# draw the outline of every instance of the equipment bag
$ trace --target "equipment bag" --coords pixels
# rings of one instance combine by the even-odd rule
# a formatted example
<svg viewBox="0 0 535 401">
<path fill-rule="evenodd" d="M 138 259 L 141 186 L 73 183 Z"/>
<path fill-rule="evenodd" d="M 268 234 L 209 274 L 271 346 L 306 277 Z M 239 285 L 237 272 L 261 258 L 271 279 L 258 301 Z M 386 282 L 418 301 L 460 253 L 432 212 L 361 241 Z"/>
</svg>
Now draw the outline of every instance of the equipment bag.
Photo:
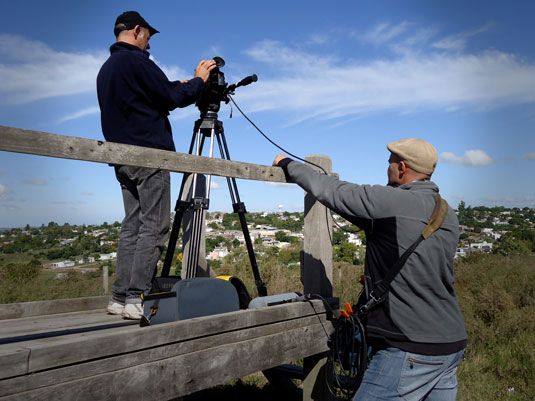
<svg viewBox="0 0 535 401">
<path fill-rule="evenodd" d="M 144 297 L 143 302 L 144 311 L 140 323 L 141 327 L 155 324 L 188 319 L 196 317 L 211 315 L 239 310 L 239 302 L 237 293 L 235 288 L 230 282 L 214 278 L 203 278 L 186 279 L 176 282 L 170 291 L 150 294 Z"/>
</svg>

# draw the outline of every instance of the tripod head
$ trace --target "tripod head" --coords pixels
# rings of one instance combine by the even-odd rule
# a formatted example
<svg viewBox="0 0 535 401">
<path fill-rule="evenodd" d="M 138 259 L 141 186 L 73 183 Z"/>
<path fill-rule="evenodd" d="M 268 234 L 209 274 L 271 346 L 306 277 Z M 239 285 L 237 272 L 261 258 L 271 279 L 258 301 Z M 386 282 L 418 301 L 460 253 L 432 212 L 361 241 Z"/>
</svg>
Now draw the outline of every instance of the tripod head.
<svg viewBox="0 0 535 401">
<path fill-rule="evenodd" d="M 203 91 L 197 100 L 196 105 L 200 112 L 202 118 L 210 116 L 213 117 L 212 113 L 215 113 L 215 119 L 220 108 L 220 104 L 223 100 L 227 105 L 230 100 L 228 95 L 233 95 L 235 90 L 241 86 L 245 86 L 257 81 L 258 79 L 256 74 L 251 75 L 244 78 L 237 83 L 228 85 L 225 79 L 224 73 L 219 69 L 225 65 L 225 61 L 220 57 L 215 56 L 213 59 L 216 63 L 216 67 L 211 71 L 208 79 L 205 84 Z"/>
</svg>

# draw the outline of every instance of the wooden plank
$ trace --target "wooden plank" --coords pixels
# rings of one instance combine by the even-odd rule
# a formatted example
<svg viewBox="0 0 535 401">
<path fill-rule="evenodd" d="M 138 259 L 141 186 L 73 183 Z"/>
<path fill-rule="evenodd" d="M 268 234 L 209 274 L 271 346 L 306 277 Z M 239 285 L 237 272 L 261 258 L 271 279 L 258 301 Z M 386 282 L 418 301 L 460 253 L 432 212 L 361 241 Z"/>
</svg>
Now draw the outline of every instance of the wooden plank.
<svg viewBox="0 0 535 401">
<path fill-rule="evenodd" d="M 4 126 L 0 126 L 0 150 L 60 158 L 89 161 L 103 163 L 120 164 L 156 168 L 176 172 L 201 173 L 227 177 L 276 182 L 286 182 L 282 168 L 219 159 L 161 150 L 76 137 L 59 135 Z"/>
<path fill-rule="evenodd" d="M 31 349 L 28 372 L 33 372 L 90 360 L 152 348 L 163 345 L 211 335 L 218 333 L 237 330 L 246 327 L 250 328 L 282 321 L 290 320 L 324 313 L 325 309 L 321 301 L 312 301 L 313 304 L 302 302 L 252 310 L 247 310 L 168 323 L 142 328 L 133 326 L 61 337 L 55 337 L 22 343 L 19 346 Z M 10 377 L 8 366 L 0 366 L 0 372 L 5 377 Z"/>
<path fill-rule="evenodd" d="M 325 298 L 332 297 L 332 218 L 328 209 L 307 193 L 305 196 L 304 236 L 301 275 L 305 293 L 318 294 Z M 329 173 L 331 173 L 331 161 L 328 157 L 322 156 L 308 156 L 306 160 L 314 163 L 324 168 Z"/>
<path fill-rule="evenodd" d="M 34 316 L 26 318 L 16 319 L 11 319 L 4 321 L 0 327 L 0 340 L 11 337 L 58 331 L 71 328 L 79 328 L 98 325 L 99 324 L 124 322 L 121 316 L 107 314 L 103 308 L 98 310 L 67 313 L 41 316 Z"/>
<path fill-rule="evenodd" d="M 28 401 L 37 400 L 78 400 L 83 393 L 83 400 L 129 400 L 133 399 L 150 400 L 163 400 L 186 395 L 216 385 L 224 383 L 230 379 L 242 376 L 297 359 L 303 356 L 322 352 L 326 345 L 316 339 L 322 335 L 324 328 L 320 323 L 315 325 L 251 339 L 235 343 L 227 344 L 118 370 L 19 393 L 0 398 L 5 401 L 22 400 Z"/>
<path fill-rule="evenodd" d="M 27 373 L 29 355 L 30 351 L 27 349 L 5 346 L 1 346 L 0 349 L 0 366 L 6 366 L 6 369 L 0 369 L 0 379 L 19 375 L 23 375 Z M 1 379 L 0 383 L 2 383 Z"/>
<path fill-rule="evenodd" d="M 256 338 L 285 332 L 299 328 L 311 327 L 319 323 L 323 324 L 325 329 L 322 336 L 316 337 L 317 341 L 323 343 L 325 350 L 327 346 L 327 335 L 332 329 L 332 325 L 326 321 L 324 316 L 319 319 L 316 315 L 308 317 L 267 325 L 214 335 L 126 354 L 98 360 L 35 373 L 27 376 L 16 377 L 8 380 L 0 381 L 0 397 L 20 392 L 32 390 L 38 388 L 70 381 L 127 368 L 172 357 L 199 351 L 227 344 L 236 343 Z"/>
<path fill-rule="evenodd" d="M 104 308 L 109 300 L 109 296 L 98 296 L 94 297 L 87 297 L 68 299 L 63 299 L 39 301 L 28 302 L 7 304 L 0 304 L 0 320 L 21 318 L 40 315 L 44 315 L 96 309 Z"/>
</svg>

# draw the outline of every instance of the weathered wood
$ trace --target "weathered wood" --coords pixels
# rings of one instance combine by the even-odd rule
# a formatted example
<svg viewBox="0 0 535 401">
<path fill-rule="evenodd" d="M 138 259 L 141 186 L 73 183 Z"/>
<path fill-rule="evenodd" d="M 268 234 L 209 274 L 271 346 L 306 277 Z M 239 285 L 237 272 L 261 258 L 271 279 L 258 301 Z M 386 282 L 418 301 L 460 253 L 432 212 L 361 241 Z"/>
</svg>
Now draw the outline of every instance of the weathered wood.
<svg viewBox="0 0 535 401">
<path fill-rule="evenodd" d="M 0 126 L 0 150 L 60 158 L 89 161 L 103 163 L 120 164 L 161 169 L 176 172 L 202 173 L 219 176 L 276 182 L 286 182 L 283 172 L 281 168 L 192 155 L 136 146 L 47 133 L 4 126 Z"/>
<path fill-rule="evenodd" d="M 307 193 L 305 196 L 305 206 L 303 253 L 302 257 L 301 276 L 305 293 L 318 294 L 325 298 L 332 297 L 332 218 L 328 209 Z M 322 156 L 310 156 L 305 159 L 322 167 L 329 173 L 331 173 L 331 161 L 328 157 Z"/>
<path fill-rule="evenodd" d="M 26 374 L 27 372 L 29 355 L 30 351 L 28 349 L 20 348 L 18 349 L 13 347 L 7 346 L 2 346 L 0 349 L 0 364 L 7 367 L 4 369 L 0 369 L 0 383 L 2 383 L 2 379 L 9 377 Z"/>
<path fill-rule="evenodd" d="M 308 327 L 300 328 L 235 343 L 217 346 L 186 354 L 168 358 L 106 373 L 15 394 L 0 398 L 4 400 L 23 400 L 27 401 L 48 399 L 61 400 L 74 400 L 83 398 L 85 400 L 164 400 L 189 394 L 205 388 L 224 383 L 232 378 L 239 377 L 276 365 L 300 358 L 303 354 L 318 353 L 324 349 L 324 344 L 316 340 L 325 329 L 320 323 Z"/>
<path fill-rule="evenodd" d="M 6 304 L 0 304 L 0 320 L 22 318 L 26 317 L 50 314 L 55 314 L 78 311 L 104 308 L 109 300 L 109 296 L 99 296 L 95 297 L 88 297 L 68 299 L 64 299 L 40 301 Z"/>
<path fill-rule="evenodd" d="M 144 328 L 132 326 L 110 330 L 92 332 L 62 337 L 55 337 L 28 342 L 20 343 L 20 348 L 31 349 L 31 355 L 28 361 L 28 373 L 105 357 L 132 352 L 210 335 L 285 321 L 321 314 L 325 311 L 323 304 L 319 301 L 312 301 L 312 305 L 308 303 L 301 303 L 289 304 L 254 310 L 248 310 L 167 323 Z M 4 377 L 10 377 L 9 367 L 0 363 L 0 374 Z"/>
<path fill-rule="evenodd" d="M 111 323 L 124 322 L 121 316 L 107 314 L 101 309 L 89 311 L 82 311 L 60 314 L 27 317 L 27 318 L 4 320 L 0 326 L 0 340 L 10 337 L 35 334 L 65 330 L 66 329 L 92 326 Z"/>
<path fill-rule="evenodd" d="M 323 325 L 324 329 L 323 334 L 315 337 L 319 348 L 323 343 L 323 351 L 327 346 L 327 335 L 333 326 L 326 321 L 324 316 L 310 316 L 302 319 L 295 319 L 283 322 L 251 328 L 246 328 L 235 331 L 203 337 L 121 355 L 111 355 L 107 358 L 34 373 L 28 376 L 16 377 L 8 380 L 0 381 L 0 396 L 3 396 L 47 386 L 79 379 L 105 373 L 137 366 L 144 363 L 151 362 L 199 351 L 227 344 L 238 343 L 248 340 L 286 332 L 290 330 L 312 327 L 318 324 Z"/>
<path fill-rule="evenodd" d="M 301 279 L 303 283 L 305 293 L 319 294 L 326 299 L 333 296 L 332 278 L 332 218 L 328 209 L 307 193 L 305 197 L 304 208 L 305 212 L 304 223 L 304 235 L 301 271 Z M 303 383 L 303 401 L 330 400 L 325 377 L 325 367 L 327 363 L 327 357 L 319 355 L 315 355 L 304 359 L 304 369 L 305 379 Z M 306 160 L 322 167 L 327 173 L 331 173 L 332 167 L 331 161 L 328 157 L 316 155 L 307 156 Z"/>
<path fill-rule="evenodd" d="M 102 280 L 103 288 L 103 292 L 104 294 L 108 294 L 109 288 L 109 269 L 108 265 L 104 265 L 102 269 L 102 276 L 103 282 Z"/>
</svg>

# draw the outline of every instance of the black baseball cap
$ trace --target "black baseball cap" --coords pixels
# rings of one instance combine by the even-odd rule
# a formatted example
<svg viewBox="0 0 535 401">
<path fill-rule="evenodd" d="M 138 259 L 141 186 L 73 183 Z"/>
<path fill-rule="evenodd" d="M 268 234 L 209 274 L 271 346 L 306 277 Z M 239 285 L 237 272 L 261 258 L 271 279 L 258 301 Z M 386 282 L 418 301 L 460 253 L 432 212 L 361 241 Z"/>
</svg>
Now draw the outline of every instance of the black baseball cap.
<svg viewBox="0 0 535 401">
<path fill-rule="evenodd" d="M 114 33 L 116 37 L 121 31 L 133 29 L 137 25 L 147 28 L 149 31 L 151 36 L 160 32 L 154 28 L 136 11 L 126 11 L 119 15 L 116 20 L 114 28 Z"/>
</svg>

